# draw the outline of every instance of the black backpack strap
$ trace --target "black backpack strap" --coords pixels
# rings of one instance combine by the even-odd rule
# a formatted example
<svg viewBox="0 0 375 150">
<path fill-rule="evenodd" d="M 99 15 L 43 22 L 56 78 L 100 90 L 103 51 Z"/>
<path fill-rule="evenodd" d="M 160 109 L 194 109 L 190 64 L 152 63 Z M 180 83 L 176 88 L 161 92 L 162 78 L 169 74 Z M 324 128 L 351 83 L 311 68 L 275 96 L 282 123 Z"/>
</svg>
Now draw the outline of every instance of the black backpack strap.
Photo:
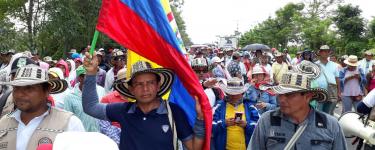
<svg viewBox="0 0 375 150">
<path fill-rule="evenodd" d="M 327 128 L 327 119 L 326 115 L 321 112 L 317 111 L 315 111 L 315 123 L 316 127 L 321 128 Z"/>
<path fill-rule="evenodd" d="M 12 92 L 12 90 L 5 90 L 3 94 L 0 98 L 0 116 L 2 112 L 7 100 L 9 96 Z"/>
<path fill-rule="evenodd" d="M 270 118 L 271 126 L 281 126 L 281 117 L 275 114 L 278 112 L 274 111 L 270 113 Z"/>
</svg>

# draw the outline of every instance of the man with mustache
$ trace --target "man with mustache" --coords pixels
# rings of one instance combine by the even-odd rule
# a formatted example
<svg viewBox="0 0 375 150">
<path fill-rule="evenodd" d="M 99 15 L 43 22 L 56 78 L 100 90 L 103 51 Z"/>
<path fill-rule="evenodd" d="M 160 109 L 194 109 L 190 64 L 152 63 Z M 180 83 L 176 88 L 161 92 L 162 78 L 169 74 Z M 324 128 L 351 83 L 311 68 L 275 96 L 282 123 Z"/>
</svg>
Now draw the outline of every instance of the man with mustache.
<svg viewBox="0 0 375 150">
<path fill-rule="evenodd" d="M 0 149 L 22 150 L 29 149 L 35 149 L 42 144 L 52 144 L 54 141 L 57 134 L 66 131 L 84 131 L 81 121 L 71 113 L 54 108 L 47 99 L 49 95 L 64 91 L 68 86 L 66 80 L 49 80 L 48 73 L 47 71 L 35 65 L 28 65 L 18 69 L 13 80 L 9 82 L 1 83 L 13 86 L 13 97 L 16 110 L 4 116 L 0 120 Z"/>
</svg>

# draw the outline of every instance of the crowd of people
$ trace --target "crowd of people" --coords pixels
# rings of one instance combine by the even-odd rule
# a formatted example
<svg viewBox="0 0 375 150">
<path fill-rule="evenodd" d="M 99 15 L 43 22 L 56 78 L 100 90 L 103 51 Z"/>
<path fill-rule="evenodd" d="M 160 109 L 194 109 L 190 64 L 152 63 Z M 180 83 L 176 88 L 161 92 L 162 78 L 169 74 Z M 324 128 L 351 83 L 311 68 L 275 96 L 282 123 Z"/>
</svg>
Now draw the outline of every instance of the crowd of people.
<svg viewBox="0 0 375 150">
<path fill-rule="evenodd" d="M 12 50 L 2 51 L 0 57 L 0 149 L 19 150 L 30 150 L 62 146 L 66 149 L 90 148 L 123 149 L 138 149 L 142 150 L 153 149 L 186 149 L 190 150 L 203 148 L 206 130 L 203 114 L 199 103 L 195 103 L 197 116 L 192 127 L 185 113 L 178 105 L 162 99 L 163 95 L 168 92 L 174 80 L 173 68 L 152 68 L 149 62 L 139 61 L 127 68 L 127 51 L 122 49 L 98 49 L 92 56 L 88 52 L 90 45 L 78 50 L 73 49 L 68 53 L 66 59 L 53 60 L 49 55 L 41 59 L 37 52 L 16 52 Z M 211 106 L 213 119 L 212 123 L 211 150 L 227 150 L 302 149 L 308 147 L 312 149 L 347 149 L 345 136 L 341 127 L 334 115 L 334 111 L 340 102 L 342 106 L 342 113 L 353 111 L 369 114 L 374 105 L 375 93 L 371 91 L 375 88 L 375 62 L 371 51 L 364 52 L 362 61 L 358 56 L 352 55 L 337 56 L 328 45 L 323 45 L 317 50 L 304 49 L 298 51 L 292 58 L 287 49 L 279 50 L 274 48 L 270 50 L 260 49 L 253 51 L 238 50 L 231 48 L 201 48 L 190 50 L 187 59 L 196 76 L 190 78 L 198 78 Z M 92 139 L 88 144 L 86 138 Z M 126 77 L 127 71 L 130 77 Z"/>
</svg>

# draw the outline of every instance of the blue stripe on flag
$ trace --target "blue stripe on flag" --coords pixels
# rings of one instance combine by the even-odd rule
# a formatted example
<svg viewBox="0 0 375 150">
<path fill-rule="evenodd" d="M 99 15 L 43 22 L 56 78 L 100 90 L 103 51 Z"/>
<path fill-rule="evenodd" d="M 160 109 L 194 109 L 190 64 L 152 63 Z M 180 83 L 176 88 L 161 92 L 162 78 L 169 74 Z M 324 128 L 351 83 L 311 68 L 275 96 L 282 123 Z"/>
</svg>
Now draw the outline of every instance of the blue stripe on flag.
<svg viewBox="0 0 375 150">
<path fill-rule="evenodd" d="M 175 75 L 175 77 L 171 90 L 169 98 L 169 101 L 176 104 L 177 105 L 182 109 L 183 109 L 186 114 L 188 118 L 188 120 L 191 126 L 193 127 L 195 121 L 196 115 L 195 106 L 195 102 L 194 98 L 190 95 L 186 89 L 182 84 L 179 78 Z"/>
<path fill-rule="evenodd" d="M 169 23 L 168 19 L 162 6 L 160 0 L 121 0 L 121 2 L 128 6 L 130 8 L 140 16 L 158 33 L 171 45 L 178 51 L 182 54 L 183 54 L 182 50 L 180 48 L 179 43 L 175 34 L 172 28 Z"/>
</svg>

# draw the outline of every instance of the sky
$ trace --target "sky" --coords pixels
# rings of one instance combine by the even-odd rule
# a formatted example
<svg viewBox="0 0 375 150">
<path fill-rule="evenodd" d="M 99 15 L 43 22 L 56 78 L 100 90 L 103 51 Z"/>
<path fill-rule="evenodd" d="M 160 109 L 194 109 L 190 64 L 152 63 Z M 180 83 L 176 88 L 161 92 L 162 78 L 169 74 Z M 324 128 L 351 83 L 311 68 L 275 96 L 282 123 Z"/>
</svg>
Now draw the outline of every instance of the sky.
<svg viewBox="0 0 375 150">
<path fill-rule="evenodd" d="M 182 8 L 182 16 L 185 22 L 187 32 L 194 44 L 212 43 L 218 40 L 218 36 L 232 35 L 238 26 L 239 31 L 243 33 L 247 31 L 251 28 L 265 20 L 270 16 L 275 17 L 275 11 L 281 8 L 290 2 L 298 3 L 299 2 L 303 2 L 303 0 L 185 0 L 184 6 Z M 375 4 L 375 0 L 345 0 L 344 3 L 350 3 L 353 5 L 358 5 L 362 11 L 362 15 L 365 19 L 370 20 L 375 16 L 375 10 L 373 7 Z"/>
</svg>

